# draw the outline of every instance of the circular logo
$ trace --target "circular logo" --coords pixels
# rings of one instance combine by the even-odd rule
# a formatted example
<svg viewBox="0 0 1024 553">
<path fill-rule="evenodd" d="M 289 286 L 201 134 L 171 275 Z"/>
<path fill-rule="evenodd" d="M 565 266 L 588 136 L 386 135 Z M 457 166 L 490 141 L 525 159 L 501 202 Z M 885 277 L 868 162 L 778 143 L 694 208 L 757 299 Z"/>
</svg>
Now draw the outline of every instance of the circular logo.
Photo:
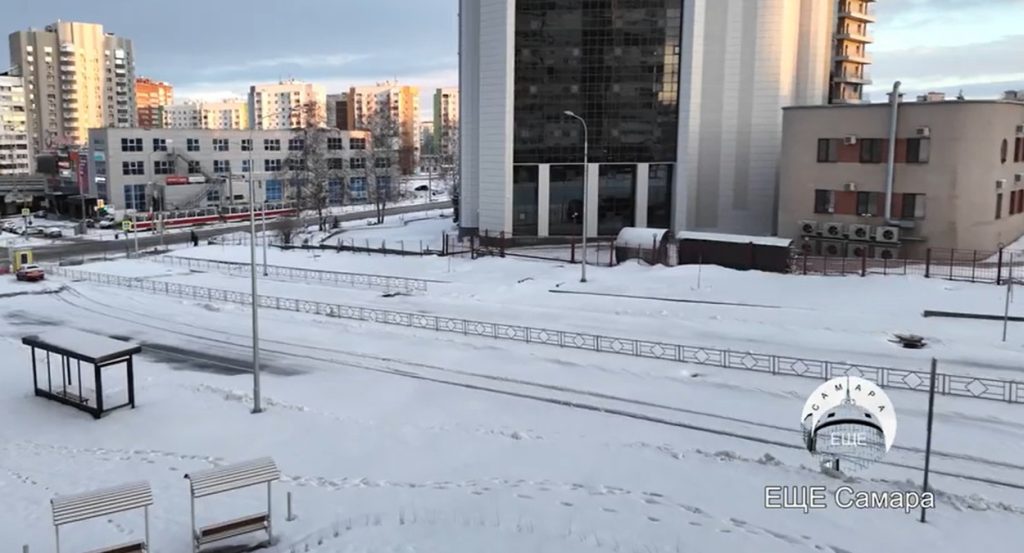
<svg viewBox="0 0 1024 553">
<path fill-rule="evenodd" d="M 881 459 L 894 443 L 897 423 L 893 404 L 885 392 L 876 384 L 860 377 L 846 376 L 832 379 L 819 386 L 808 398 L 801 414 L 801 423 L 805 444 L 808 450 L 818 458 L 823 468 L 849 473 L 866 468 Z"/>
</svg>

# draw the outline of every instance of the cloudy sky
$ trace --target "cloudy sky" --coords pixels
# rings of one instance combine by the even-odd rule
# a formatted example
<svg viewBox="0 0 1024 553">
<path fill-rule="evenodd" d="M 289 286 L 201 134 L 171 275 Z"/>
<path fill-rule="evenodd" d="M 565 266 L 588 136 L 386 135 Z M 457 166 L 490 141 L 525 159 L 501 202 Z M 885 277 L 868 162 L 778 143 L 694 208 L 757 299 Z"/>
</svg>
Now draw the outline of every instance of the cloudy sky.
<svg viewBox="0 0 1024 553">
<path fill-rule="evenodd" d="M 291 77 L 323 83 L 331 93 L 353 85 L 393 79 L 430 89 L 457 84 L 457 0 L 293 0 L 286 2 L 255 0 L 175 0 L 168 2 L 129 0 L 46 0 L 3 0 L 5 32 L 45 25 L 59 19 L 99 22 L 110 31 L 134 39 L 138 74 L 174 83 L 177 97 L 215 98 L 243 94 L 251 83 Z M 874 100 L 881 100 L 893 80 L 901 79 L 910 92 L 937 88 L 954 94 L 962 88 L 969 97 L 991 97 L 1008 88 L 1024 89 L 1024 0 L 879 0 L 874 7 L 880 22 L 874 27 Z"/>
</svg>

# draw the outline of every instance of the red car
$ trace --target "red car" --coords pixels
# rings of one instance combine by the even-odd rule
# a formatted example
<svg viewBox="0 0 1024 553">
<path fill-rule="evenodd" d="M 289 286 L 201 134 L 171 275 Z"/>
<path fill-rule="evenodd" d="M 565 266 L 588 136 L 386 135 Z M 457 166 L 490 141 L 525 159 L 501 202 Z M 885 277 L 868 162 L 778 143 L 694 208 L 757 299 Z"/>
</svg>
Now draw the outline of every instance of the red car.
<svg viewBox="0 0 1024 553">
<path fill-rule="evenodd" d="M 20 281 L 36 281 L 43 280 L 45 277 L 43 269 L 37 265 L 31 264 L 27 265 L 23 265 L 16 273 L 16 279 Z"/>
</svg>

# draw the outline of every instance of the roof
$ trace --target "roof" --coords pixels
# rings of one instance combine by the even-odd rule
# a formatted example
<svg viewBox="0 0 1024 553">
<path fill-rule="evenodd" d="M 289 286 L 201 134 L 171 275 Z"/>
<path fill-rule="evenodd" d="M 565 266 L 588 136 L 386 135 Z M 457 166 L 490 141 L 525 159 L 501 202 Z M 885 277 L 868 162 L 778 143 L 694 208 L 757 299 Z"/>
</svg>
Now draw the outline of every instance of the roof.
<svg viewBox="0 0 1024 553">
<path fill-rule="evenodd" d="M 272 458 L 265 457 L 254 460 L 226 466 L 203 470 L 187 474 L 185 478 L 190 480 L 193 497 L 199 498 L 246 487 L 270 482 L 279 479 L 280 472 Z"/>
<path fill-rule="evenodd" d="M 923 106 L 942 106 L 979 105 L 983 104 L 1000 105 L 1007 105 L 1024 107 L 1024 101 L 999 99 L 971 99 L 965 100 L 948 99 L 940 101 L 900 101 L 900 108 Z M 784 110 L 840 109 L 857 109 L 880 108 L 889 109 L 892 105 L 887 101 L 868 103 L 797 105 L 783 107 Z"/>
<path fill-rule="evenodd" d="M 762 236 L 755 236 L 731 234 L 689 231 L 682 231 L 677 234 L 676 238 L 679 240 L 689 240 L 746 244 L 752 244 L 764 246 L 779 247 L 790 247 L 793 241 L 792 239 L 786 238 Z"/>
<path fill-rule="evenodd" d="M 60 328 L 43 333 L 39 335 L 27 336 L 22 339 L 23 344 L 35 347 L 83 361 L 96 364 L 120 359 L 141 352 L 141 347 L 135 344 L 69 328 Z"/>
<path fill-rule="evenodd" d="M 141 481 L 72 495 L 60 496 L 51 499 L 54 526 L 57 526 L 149 506 L 153 504 L 153 498 L 151 488 L 148 482 Z"/>
</svg>

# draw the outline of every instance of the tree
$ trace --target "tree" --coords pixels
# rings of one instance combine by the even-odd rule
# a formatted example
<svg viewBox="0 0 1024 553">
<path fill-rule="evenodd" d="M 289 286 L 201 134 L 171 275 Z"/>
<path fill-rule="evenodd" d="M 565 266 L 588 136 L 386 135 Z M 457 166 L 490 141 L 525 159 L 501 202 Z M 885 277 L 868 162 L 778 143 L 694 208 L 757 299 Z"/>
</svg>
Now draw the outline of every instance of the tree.
<svg viewBox="0 0 1024 553">
<path fill-rule="evenodd" d="M 368 198 L 375 206 L 378 224 L 384 223 L 384 215 L 388 202 L 397 200 L 403 195 L 398 180 L 401 172 L 399 162 L 401 149 L 400 144 L 401 137 L 399 126 L 388 110 L 381 109 L 375 111 L 369 118 L 368 125 L 370 134 L 367 138 L 367 148 L 365 152 L 365 163 L 363 171 L 366 181 Z"/>
<path fill-rule="evenodd" d="M 329 156 L 328 139 L 338 135 L 338 131 L 321 126 L 316 103 L 310 103 L 301 108 L 307 111 L 307 124 L 303 127 L 294 130 L 288 145 L 289 153 L 281 174 L 282 180 L 288 183 L 300 213 L 308 210 L 316 212 L 319 231 L 326 231 L 328 226 L 326 212 L 330 199 L 330 184 L 332 180 L 341 179 L 343 175 L 343 167 Z"/>
</svg>

